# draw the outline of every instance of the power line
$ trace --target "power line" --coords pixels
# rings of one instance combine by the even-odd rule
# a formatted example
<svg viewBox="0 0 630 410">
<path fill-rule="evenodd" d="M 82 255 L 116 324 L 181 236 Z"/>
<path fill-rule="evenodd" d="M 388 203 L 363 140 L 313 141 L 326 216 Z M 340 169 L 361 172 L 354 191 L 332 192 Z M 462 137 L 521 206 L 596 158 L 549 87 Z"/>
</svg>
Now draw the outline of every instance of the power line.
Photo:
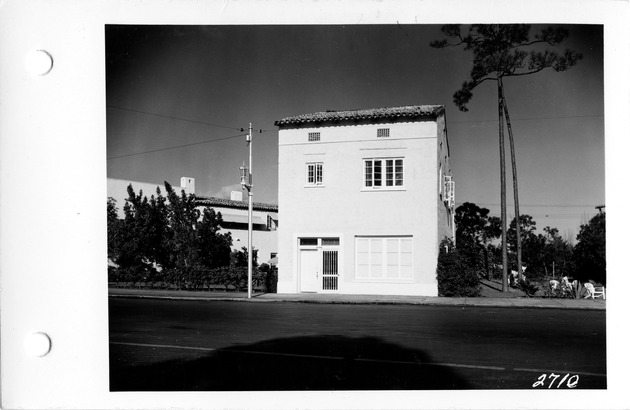
<svg viewBox="0 0 630 410">
<path fill-rule="evenodd" d="M 125 111 L 142 114 L 154 116 L 181 121 L 193 123 L 213 126 L 228 129 L 240 131 L 242 132 L 245 131 L 245 127 L 232 127 L 224 125 L 202 121 L 188 119 L 161 114 L 121 107 L 113 105 L 107 105 L 107 108 L 110 108 Z M 276 132 L 275 130 L 260 129 L 256 130 L 260 133 Z"/>
<path fill-rule="evenodd" d="M 150 112 L 121 107 L 113 105 L 107 105 L 107 108 L 110 108 L 125 111 L 142 114 L 154 116 L 181 121 L 212 126 L 217 127 L 234 130 L 240 131 L 244 131 L 244 128 L 240 127 L 232 127 L 219 124 L 202 121 L 188 119 Z"/>
<path fill-rule="evenodd" d="M 591 204 L 581 205 L 574 205 L 562 204 L 558 205 L 546 204 L 519 204 L 519 207 L 538 207 L 561 208 L 595 208 L 596 206 Z M 475 203 L 475 205 L 480 206 L 500 206 L 500 203 Z M 509 204 L 508 202 L 507 206 L 514 206 L 514 204 Z M 456 202 L 459 204 L 463 204 L 463 202 Z M 469 200 L 464 202 L 470 202 Z"/>
<path fill-rule="evenodd" d="M 212 140 L 186 144 L 158 149 L 129 154 L 121 155 L 120 156 L 108 157 L 107 160 L 133 156 L 163 151 L 175 149 L 185 147 L 196 145 L 205 144 L 224 140 L 241 137 L 247 134 L 237 134 L 239 135 L 230 136 L 216 139 Z"/>
<path fill-rule="evenodd" d="M 560 214 L 556 215 L 552 214 L 548 215 L 540 214 L 521 214 L 521 216 L 526 215 L 530 216 L 534 218 L 545 219 L 569 219 L 571 220 L 580 219 L 585 215 L 579 214 L 581 215 L 574 214 L 576 215 L 564 215 Z M 514 218 L 513 214 L 511 217 Z"/>
<path fill-rule="evenodd" d="M 579 115 L 575 116 L 567 116 L 545 117 L 541 117 L 519 118 L 514 118 L 510 121 L 521 121 L 544 120 L 562 119 L 583 118 L 603 118 L 603 115 Z M 498 119 L 494 120 L 480 120 L 458 121 L 449 121 L 447 125 L 450 124 L 478 123 L 493 123 L 498 122 Z"/>
</svg>

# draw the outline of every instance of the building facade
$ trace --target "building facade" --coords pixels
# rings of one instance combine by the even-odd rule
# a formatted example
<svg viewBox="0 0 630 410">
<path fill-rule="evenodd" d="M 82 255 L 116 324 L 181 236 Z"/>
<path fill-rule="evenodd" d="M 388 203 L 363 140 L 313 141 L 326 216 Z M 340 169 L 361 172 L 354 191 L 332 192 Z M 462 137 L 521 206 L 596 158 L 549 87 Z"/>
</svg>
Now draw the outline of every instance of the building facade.
<svg viewBox="0 0 630 410">
<path fill-rule="evenodd" d="M 125 204 L 125 200 L 128 198 L 127 187 L 131 184 L 136 195 L 140 194 L 142 190 L 142 195 L 149 198 L 153 195 L 156 195 L 157 188 L 159 188 L 163 196 L 166 196 L 166 190 L 164 184 L 159 184 L 123 179 L 107 178 L 107 195 L 115 200 L 117 205 L 119 218 L 124 218 L 123 208 Z M 172 187 L 179 195 L 183 189 L 187 193 L 195 193 L 195 179 L 190 177 L 182 177 L 180 180 L 180 186 L 171 185 Z"/>
<path fill-rule="evenodd" d="M 252 247 L 257 250 L 259 264 L 266 263 L 275 265 L 277 260 L 278 226 L 278 205 L 258 202 L 254 202 L 252 206 Z M 232 249 L 242 250 L 243 247 L 247 247 L 248 239 L 248 202 L 238 199 L 242 197 L 232 194 L 232 199 L 226 199 L 211 197 L 197 197 L 197 202 L 200 207 L 209 207 L 221 213 L 223 221 L 221 232 L 230 232 L 232 239 Z"/>
<path fill-rule="evenodd" d="M 207 206 L 221 213 L 223 221 L 220 232 L 224 233 L 229 232 L 232 237 L 232 250 L 239 250 L 247 246 L 248 230 L 248 202 L 242 200 L 242 192 L 232 192 L 230 199 L 201 196 L 196 196 L 197 207 L 201 210 Z M 276 263 L 277 255 L 278 204 L 254 202 L 252 216 L 253 227 L 252 242 L 253 247 L 258 250 L 258 263 Z M 124 218 L 123 208 L 127 197 L 127 187 L 131 184 L 137 195 L 142 189 L 142 195 L 149 198 L 156 193 L 158 187 L 164 197 L 166 193 L 164 185 L 136 181 L 108 178 L 107 183 L 108 196 L 116 200 L 119 218 Z M 181 177 L 180 186 L 172 186 L 179 196 L 182 190 L 189 194 L 195 194 L 195 179 L 190 177 Z"/>
<path fill-rule="evenodd" d="M 346 111 L 329 111 L 290 117 L 274 122 L 279 128 L 279 191 L 278 204 L 282 209 L 283 225 L 278 229 L 279 272 L 278 293 L 317 292 L 331 292 L 349 294 L 418 295 L 437 296 L 436 272 L 438 251 L 441 240 L 454 237 L 454 185 L 451 172 L 444 106 L 430 105 Z"/>
</svg>

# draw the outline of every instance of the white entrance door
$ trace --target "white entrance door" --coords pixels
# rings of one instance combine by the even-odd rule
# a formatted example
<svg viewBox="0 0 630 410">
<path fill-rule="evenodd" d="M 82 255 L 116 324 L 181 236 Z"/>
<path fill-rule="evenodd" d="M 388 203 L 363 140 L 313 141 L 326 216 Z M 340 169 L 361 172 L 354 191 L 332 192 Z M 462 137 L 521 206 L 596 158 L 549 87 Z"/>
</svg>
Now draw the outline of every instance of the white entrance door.
<svg viewBox="0 0 630 410">
<path fill-rule="evenodd" d="M 315 249 L 302 249 L 300 252 L 300 275 L 301 283 L 300 288 L 301 292 L 317 292 L 319 287 L 318 277 L 319 263 L 319 257 L 318 259 L 319 252 Z"/>
</svg>

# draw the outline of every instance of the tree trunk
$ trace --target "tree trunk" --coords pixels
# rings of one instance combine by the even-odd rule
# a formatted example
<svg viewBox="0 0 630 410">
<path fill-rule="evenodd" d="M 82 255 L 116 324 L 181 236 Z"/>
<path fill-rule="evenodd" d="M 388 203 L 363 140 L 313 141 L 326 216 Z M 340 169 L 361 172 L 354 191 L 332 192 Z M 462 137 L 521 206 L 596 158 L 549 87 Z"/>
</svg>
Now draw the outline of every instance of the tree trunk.
<svg viewBox="0 0 630 410">
<path fill-rule="evenodd" d="M 507 229 L 506 194 L 505 169 L 505 154 L 504 141 L 503 118 L 503 105 L 502 97 L 503 93 L 501 80 L 498 83 L 498 94 L 499 126 L 500 163 L 501 200 L 501 212 L 502 234 L 502 265 L 503 263 L 502 288 L 502 292 L 508 292 L 508 269 L 507 246 Z"/>
<path fill-rule="evenodd" d="M 503 87 L 502 78 L 499 78 L 500 89 L 502 94 L 501 97 L 509 136 L 511 157 L 513 182 L 514 200 L 516 227 L 516 242 L 517 264 L 517 269 L 519 281 L 522 280 L 522 250 L 520 228 L 520 221 L 519 202 L 518 193 L 517 172 L 514 141 L 506 100 L 503 91 Z"/>
<path fill-rule="evenodd" d="M 490 279 L 490 273 L 489 258 L 487 244 L 484 244 L 483 250 L 484 252 L 484 265 L 485 275 L 487 279 Z"/>
</svg>

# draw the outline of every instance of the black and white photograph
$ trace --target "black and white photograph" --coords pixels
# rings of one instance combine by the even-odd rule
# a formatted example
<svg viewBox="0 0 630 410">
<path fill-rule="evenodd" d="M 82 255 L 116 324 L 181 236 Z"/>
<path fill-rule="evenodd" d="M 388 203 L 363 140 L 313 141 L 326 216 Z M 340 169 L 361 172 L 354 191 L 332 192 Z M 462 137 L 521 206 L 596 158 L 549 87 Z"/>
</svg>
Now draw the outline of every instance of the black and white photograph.
<svg viewBox="0 0 630 410">
<path fill-rule="evenodd" d="M 468 24 L 462 25 L 391 24 L 387 25 L 189 26 L 106 25 L 108 244 L 110 389 L 114 391 L 553 389 L 603 389 L 607 388 L 603 63 L 603 25 Z"/>
<path fill-rule="evenodd" d="M 0 408 L 17 409 L 627 409 L 628 345 L 625 244 L 629 227 L 625 213 L 630 126 L 630 3 L 611 0 L 448 1 L 322 0 L 77 1 L 7 0 L 0 2 Z"/>
</svg>

